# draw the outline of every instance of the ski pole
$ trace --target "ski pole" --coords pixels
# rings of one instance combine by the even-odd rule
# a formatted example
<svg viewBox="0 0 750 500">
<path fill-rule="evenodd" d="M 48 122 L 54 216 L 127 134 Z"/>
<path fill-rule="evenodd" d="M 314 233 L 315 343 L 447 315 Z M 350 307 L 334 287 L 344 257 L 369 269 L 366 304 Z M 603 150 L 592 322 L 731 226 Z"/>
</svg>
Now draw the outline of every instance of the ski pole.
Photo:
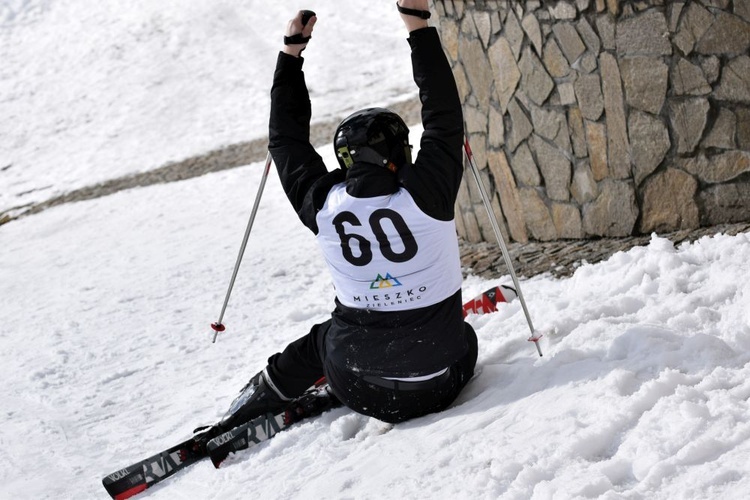
<svg viewBox="0 0 750 500">
<path fill-rule="evenodd" d="M 483 203 L 488 213 L 489 219 L 500 247 L 506 265 L 515 287 L 529 327 L 531 332 L 531 336 L 528 341 L 534 342 L 540 357 L 543 355 L 538 341 L 541 339 L 542 335 L 536 332 L 533 326 L 531 318 L 505 242 L 499 227 L 497 219 L 491 206 L 490 200 L 483 182 L 480 177 L 478 169 L 467 137 L 464 137 L 464 149 L 474 178 L 478 186 Z"/>
<path fill-rule="evenodd" d="M 219 332 L 225 331 L 225 327 L 222 322 L 226 309 L 235 281 L 248 241 L 249 237 L 259 206 L 262 194 L 269 174 L 272 158 L 270 151 L 269 151 L 266 159 L 265 166 L 259 187 L 244 236 L 234 268 L 220 314 L 217 322 L 211 324 L 211 328 L 214 330 L 214 334 L 212 343 L 215 343 Z"/>
<path fill-rule="evenodd" d="M 267 155 L 264 171 L 251 214 L 244 236 L 240 249 L 222 308 L 217 322 L 211 324 L 214 334 L 212 343 L 215 343 L 219 332 L 226 330 L 222 322 L 223 318 L 234 284 L 239 268 L 259 206 L 262 193 L 268 177 L 272 160 L 270 150 Z M 301 33 L 290 37 L 284 36 L 284 44 L 290 44 L 305 43 L 310 39 L 304 37 Z M 317 14 L 310 10 L 300 10 L 302 27 L 306 26 L 310 19 Z"/>
</svg>

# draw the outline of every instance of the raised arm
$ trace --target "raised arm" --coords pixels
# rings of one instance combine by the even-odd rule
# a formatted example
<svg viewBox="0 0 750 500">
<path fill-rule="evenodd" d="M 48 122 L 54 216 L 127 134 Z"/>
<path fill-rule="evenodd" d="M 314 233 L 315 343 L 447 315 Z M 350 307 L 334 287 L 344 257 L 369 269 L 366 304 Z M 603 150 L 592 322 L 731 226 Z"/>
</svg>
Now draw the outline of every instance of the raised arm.
<svg viewBox="0 0 750 500">
<path fill-rule="evenodd" d="M 407 188 L 423 211 L 438 219 L 449 220 L 453 218 L 455 201 L 463 172 L 462 154 L 463 134 L 463 118 L 461 104 L 452 70 L 443 51 L 436 29 L 428 26 L 427 20 L 415 15 L 405 14 L 400 14 L 409 33 L 414 80 L 418 87 L 422 106 L 422 121 L 424 128 L 418 156 L 413 166 L 400 172 L 402 184 Z M 420 11 L 428 11 L 428 0 L 399 0 L 399 7 Z"/>
<path fill-rule="evenodd" d="M 308 18 L 307 11 L 301 11 L 288 23 L 285 39 L 285 44 L 278 56 L 271 92 L 271 108 L 269 124 L 269 148 L 275 164 L 284 190 L 303 223 L 312 229 L 314 225 L 314 214 L 310 208 L 313 185 L 328 172 L 326 167 L 310 142 L 311 103 L 302 68 L 304 60 L 300 54 L 306 47 L 317 19 L 314 15 Z"/>
</svg>

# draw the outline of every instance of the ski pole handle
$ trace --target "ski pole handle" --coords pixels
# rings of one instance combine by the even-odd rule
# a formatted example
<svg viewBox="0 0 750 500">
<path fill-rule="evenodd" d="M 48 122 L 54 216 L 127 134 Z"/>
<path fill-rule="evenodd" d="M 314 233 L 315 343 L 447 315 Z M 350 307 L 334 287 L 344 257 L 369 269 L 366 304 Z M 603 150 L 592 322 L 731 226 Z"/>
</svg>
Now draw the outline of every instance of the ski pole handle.
<svg viewBox="0 0 750 500">
<path fill-rule="evenodd" d="M 316 15 L 314 11 L 308 10 L 302 10 L 302 16 L 301 20 L 303 26 L 306 26 L 309 21 L 312 17 Z"/>
</svg>

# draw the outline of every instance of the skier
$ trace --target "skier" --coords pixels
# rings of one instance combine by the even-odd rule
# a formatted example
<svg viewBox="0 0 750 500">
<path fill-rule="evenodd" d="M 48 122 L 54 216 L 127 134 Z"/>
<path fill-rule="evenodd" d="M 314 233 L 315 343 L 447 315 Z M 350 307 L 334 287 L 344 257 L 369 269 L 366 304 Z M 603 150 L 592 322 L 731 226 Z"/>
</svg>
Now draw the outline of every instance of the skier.
<svg viewBox="0 0 750 500">
<path fill-rule="evenodd" d="M 304 225 L 315 234 L 330 272 L 336 292 L 335 308 L 329 320 L 313 326 L 309 333 L 269 358 L 268 365 L 248 382 L 219 424 L 208 431 L 205 440 L 266 413 L 282 410 L 324 375 L 337 399 L 354 411 L 392 424 L 448 408 L 472 377 L 477 357 L 477 337 L 472 327 L 463 321 L 461 291 L 462 278 L 454 218 L 454 205 L 462 176 L 463 118 L 457 88 L 435 28 L 427 26 L 428 0 L 401 0 L 396 4 L 409 35 L 414 79 L 419 89 L 424 130 L 418 156 L 412 163 L 407 126 L 399 116 L 385 108 L 365 108 L 344 119 L 335 131 L 334 146 L 340 168 L 329 172 L 309 140 L 311 106 L 302 68 L 302 55 L 318 18 L 304 19 L 304 10 L 288 23 L 283 51 L 279 54 L 271 91 L 270 150 L 285 192 Z"/>
</svg>

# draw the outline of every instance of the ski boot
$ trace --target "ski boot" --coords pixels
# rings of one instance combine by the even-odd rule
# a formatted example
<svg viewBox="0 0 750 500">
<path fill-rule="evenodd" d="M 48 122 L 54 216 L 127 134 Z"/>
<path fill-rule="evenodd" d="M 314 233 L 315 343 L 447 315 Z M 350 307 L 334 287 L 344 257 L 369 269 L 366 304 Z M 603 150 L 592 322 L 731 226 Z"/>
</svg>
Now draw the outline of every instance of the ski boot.
<svg viewBox="0 0 750 500">
<path fill-rule="evenodd" d="M 286 398 L 269 382 L 270 378 L 265 370 L 255 375 L 245 386 L 220 421 L 216 424 L 197 428 L 194 432 L 194 438 L 196 445 L 201 451 L 205 451 L 207 442 L 215 437 L 267 413 L 278 413 L 289 406 L 291 399 Z"/>
</svg>

